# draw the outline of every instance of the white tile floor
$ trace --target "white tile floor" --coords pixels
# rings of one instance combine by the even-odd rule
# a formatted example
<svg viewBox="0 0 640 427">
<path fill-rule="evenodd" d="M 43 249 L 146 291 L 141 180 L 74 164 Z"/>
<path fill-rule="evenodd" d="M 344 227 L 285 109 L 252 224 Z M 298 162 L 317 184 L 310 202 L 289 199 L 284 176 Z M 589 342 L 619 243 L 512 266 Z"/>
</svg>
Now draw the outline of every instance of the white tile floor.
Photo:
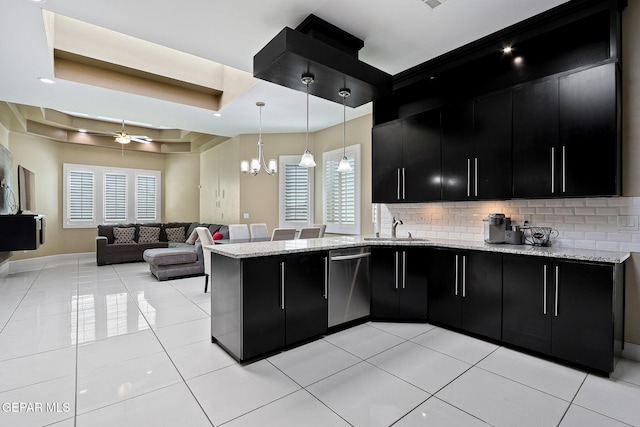
<svg viewBox="0 0 640 427">
<path fill-rule="evenodd" d="M 210 340 L 209 294 L 203 294 L 203 277 L 157 282 L 143 263 L 97 267 L 91 255 L 70 257 L 53 257 L 12 263 L 7 274 L 0 281 L 0 426 L 221 426 L 484 426 L 640 426 L 640 363 L 621 359 L 611 379 L 595 376 L 426 324 L 367 323 L 242 367 Z"/>
</svg>

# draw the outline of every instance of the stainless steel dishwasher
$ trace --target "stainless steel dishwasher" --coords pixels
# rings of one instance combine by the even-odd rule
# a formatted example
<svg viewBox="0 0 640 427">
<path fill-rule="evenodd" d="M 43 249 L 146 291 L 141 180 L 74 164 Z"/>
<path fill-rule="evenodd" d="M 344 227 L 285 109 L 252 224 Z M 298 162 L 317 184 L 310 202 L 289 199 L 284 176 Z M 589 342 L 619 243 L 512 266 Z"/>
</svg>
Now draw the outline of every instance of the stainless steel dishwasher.
<svg viewBox="0 0 640 427">
<path fill-rule="evenodd" d="M 370 309 L 371 290 L 370 283 L 370 259 L 371 253 L 369 248 L 352 248 L 329 251 L 329 284 L 328 307 L 328 326 L 332 327 L 370 315 Z"/>
</svg>

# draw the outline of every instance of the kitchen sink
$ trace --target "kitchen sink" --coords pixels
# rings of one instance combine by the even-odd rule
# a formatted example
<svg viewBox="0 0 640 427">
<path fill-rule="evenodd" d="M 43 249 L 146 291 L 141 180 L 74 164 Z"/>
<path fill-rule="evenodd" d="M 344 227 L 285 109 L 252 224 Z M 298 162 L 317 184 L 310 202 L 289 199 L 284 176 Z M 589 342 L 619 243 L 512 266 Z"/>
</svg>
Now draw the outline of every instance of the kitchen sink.
<svg viewBox="0 0 640 427">
<path fill-rule="evenodd" d="M 423 241 L 425 242 L 430 240 L 424 238 L 410 237 L 397 237 L 385 236 L 381 236 L 379 237 L 364 237 L 365 242 L 366 241 L 403 241 L 407 242 L 414 241 Z"/>
</svg>

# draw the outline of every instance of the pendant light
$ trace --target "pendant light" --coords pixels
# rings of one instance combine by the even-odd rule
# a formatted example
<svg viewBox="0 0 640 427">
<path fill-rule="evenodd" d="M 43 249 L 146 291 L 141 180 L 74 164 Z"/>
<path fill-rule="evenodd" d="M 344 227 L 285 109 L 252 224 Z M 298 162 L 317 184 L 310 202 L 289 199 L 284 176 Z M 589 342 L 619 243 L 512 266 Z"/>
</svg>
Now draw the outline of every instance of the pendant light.
<svg viewBox="0 0 640 427">
<path fill-rule="evenodd" d="M 258 106 L 260 110 L 259 129 L 259 137 L 257 145 L 257 158 L 253 158 L 249 161 L 243 159 L 240 166 L 241 172 L 256 175 L 260 172 L 262 167 L 268 175 L 274 175 L 277 171 L 277 163 L 275 159 L 270 159 L 267 166 L 263 151 L 263 145 L 261 127 L 261 122 L 262 108 L 266 104 L 263 102 L 256 102 L 256 106 Z"/>
<path fill-rule="evenodd" d="M 317 166 L 313 156 L 309 150 L 309 89 L 309 85 L 314 82 L 314 75 L 311 73 L 303 73 L 301 79 L 302 83 L 306 84 L 306 148 L 302 156 L 300 161 L 299 166 L 308 168 Z"/>
<path fill-rule="evenodd" d="M 340 172 L 348 172 L 352 171 L 351 165 L 346 155 L 346 99 L 351 93 L 350 89 L 346 88 L 342 88 L 339 92 L 339 96 L 343 98 L 343 157 L 339 164 L 337 171 Z"/>
</svg>

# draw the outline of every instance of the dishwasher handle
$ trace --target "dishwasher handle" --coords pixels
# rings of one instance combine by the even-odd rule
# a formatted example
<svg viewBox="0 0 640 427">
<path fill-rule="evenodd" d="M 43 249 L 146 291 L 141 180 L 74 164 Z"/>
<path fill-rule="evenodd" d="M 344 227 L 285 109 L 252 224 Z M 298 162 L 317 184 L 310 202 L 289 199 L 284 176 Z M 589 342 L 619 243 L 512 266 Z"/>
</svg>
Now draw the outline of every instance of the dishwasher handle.
<svg viewBox="0 0 640 427">
<path fill-rule="evenodd" d="M 367 252 L 367 253 L 356 254 L 350 255 L 343 255 L 329 257 L 331 261 L 336 261 L 351 260 L 369 257 L 371 256 L 371 252 Z"/>
</svg>

